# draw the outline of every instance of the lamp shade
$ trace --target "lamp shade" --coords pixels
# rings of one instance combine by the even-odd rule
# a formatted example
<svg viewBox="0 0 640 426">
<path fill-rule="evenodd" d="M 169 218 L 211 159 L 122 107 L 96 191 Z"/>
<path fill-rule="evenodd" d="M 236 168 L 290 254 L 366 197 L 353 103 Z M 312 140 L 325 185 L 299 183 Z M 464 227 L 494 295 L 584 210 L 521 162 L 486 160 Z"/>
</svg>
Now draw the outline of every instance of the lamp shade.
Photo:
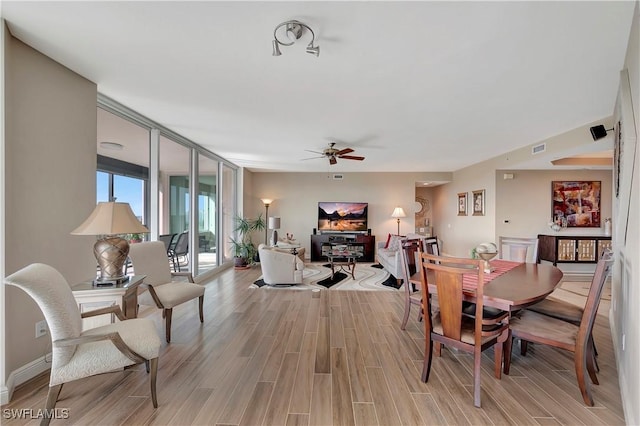
<svg viewBox="0 0 640 426">
<path fill-rule="evenodd" d="M 261 200 L 265 206 L 269 206 L 273 201 L 272 199 L 265 198 L 261 199 Z"/>
<path fill-rule="evenodd" d="M 398 218 L 406 217 L 406 215 L 402 207 L 396 207 L 393 212 L 391 216 L 391 217 Z"/>
<path fill-rule="evenodd" d="M 136 217 L 133 213 L 129 204 L 120 202 L 100 202 L 96 207 L 88 218 L 79 226 L 70 233 L 74 235 L 109 235 L 131 233 L 148 233 L 149 231 Z"/>
<path fill-rule="evenodd" d="M 268 221 L 268 225 L 270 229 L 280 229 L 281 223 L 281 218 L 279 217 L 269 217 Z"/>
</svg>

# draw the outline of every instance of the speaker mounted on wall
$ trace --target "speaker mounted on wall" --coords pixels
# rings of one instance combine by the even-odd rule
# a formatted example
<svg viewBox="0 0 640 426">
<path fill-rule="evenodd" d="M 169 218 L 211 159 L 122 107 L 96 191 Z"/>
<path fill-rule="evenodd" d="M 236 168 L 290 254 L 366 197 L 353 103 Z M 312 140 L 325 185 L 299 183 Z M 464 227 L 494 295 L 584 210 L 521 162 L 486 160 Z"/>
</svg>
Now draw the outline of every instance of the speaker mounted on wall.
<svg viewBox="0 0 640 426">
<path fill-rule="evenodd" d="M 593 140 L 596 141 L 605 137 L 606 137 L 608 131 L 612 130 L 614 129 L 606 129 L 604 125 L 598 125 L 590 128 L 590 130 Z"/>
</svg>

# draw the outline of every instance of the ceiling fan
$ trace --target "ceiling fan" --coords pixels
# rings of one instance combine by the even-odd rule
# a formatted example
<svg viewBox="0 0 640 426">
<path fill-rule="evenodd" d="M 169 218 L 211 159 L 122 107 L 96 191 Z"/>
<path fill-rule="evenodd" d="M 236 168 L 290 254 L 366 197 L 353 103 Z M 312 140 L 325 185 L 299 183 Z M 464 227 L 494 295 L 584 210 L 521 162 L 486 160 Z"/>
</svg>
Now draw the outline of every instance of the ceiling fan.
<svg viewBox="0 0 640 426">
<path fill-rule="evenodd" d="M 304 159 L 305 160 L 313 159 L 318 158 L 329 158 L 329 164 L 333 165 L 337 163 L 337 159 L 341 159 L 356 160 L 361 161 L 365 159 L 365 157 L 352 155 L 347 155 L 355 151 L 351 148 L 338 149 L 334 147 L 336 143 L 334 142 L 330 142 L 328 147 L 321 152 L 309 150 L 305 151 L 316 153 L 321 155 L 319 157 L 315 157 Z"/>
</svg>

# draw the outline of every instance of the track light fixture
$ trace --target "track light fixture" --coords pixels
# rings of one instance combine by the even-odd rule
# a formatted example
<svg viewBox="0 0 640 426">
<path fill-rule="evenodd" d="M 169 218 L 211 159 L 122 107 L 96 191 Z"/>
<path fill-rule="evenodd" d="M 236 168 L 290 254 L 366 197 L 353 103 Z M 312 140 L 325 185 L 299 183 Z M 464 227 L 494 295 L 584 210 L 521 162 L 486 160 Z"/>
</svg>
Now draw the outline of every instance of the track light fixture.
<svg viewBox="0 0 640 426">
<path fill-rule="evenodd" d="M 311 41 L 306 48 L 306 52 L 319 57 L 320 46 L 314 46 L 315 35 L 312 29 L 305 24 L 296 20 L 291 20 L 279 24 L 274 30 L 274 39 L 272 43 L 273 51 L 272 56 L 279 56 L 282 54 L 280 50 L 279 46 L 291 46 L 301 37 L 304 29 L 305 29 L 311 33 L 312 37 Z M 278 30 L 284 26 L 284 32 L 288 41 L 286 42 L 281 41 L 278 37 Z"/>
<path fill-rule="evenodd" d="M 598 125 L 590 128 L 590 130 L 593 140 L 595 141 L 605 137 L 608 131 L 614 130 L 613 129 L 606 129 L 604 125 Z"/>
</svg>

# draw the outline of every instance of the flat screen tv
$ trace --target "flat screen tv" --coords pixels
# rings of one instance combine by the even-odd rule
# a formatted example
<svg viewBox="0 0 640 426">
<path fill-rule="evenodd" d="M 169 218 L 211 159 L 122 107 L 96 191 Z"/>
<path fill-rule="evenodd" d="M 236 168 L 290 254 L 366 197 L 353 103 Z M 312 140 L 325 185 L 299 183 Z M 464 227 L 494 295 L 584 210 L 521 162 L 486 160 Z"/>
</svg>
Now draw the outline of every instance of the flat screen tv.
<svg viewBox="0 0 640 426">
<path fill-rule="evenodd" d="M 360 202 L 318 202 L 318 230 L 322 232 L 366 232 L 368 227 L 367 221 L 368 217 L 368 203 Z"/>
</svg>

